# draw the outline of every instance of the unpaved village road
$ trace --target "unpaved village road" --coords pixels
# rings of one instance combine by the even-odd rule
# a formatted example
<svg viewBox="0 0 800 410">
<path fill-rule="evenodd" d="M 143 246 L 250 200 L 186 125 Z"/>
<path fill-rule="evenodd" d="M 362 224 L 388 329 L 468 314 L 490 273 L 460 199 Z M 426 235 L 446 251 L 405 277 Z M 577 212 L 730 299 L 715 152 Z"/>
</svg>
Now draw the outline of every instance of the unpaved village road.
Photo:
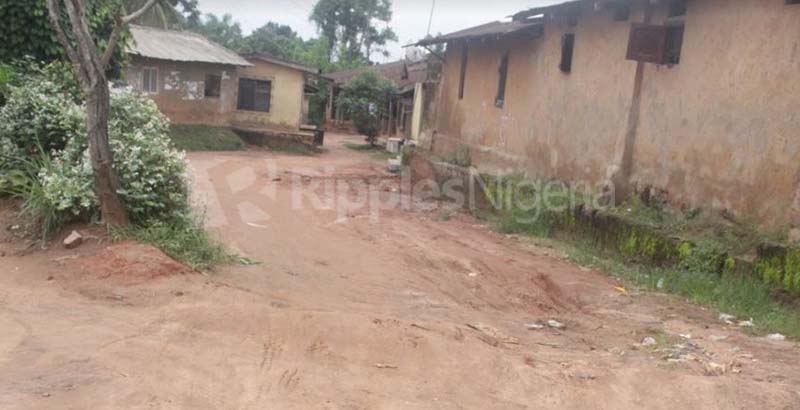
<svg viewBox="0 0 800 410">
<path fill-rule="evenodd" d="M 619 292 L 617 282 L 601 273 L 565 262 L 551 251 L 524 239 L 499 235 L 465 214 L 443 210 L 434 202 L 415 201 L 407 211 L 385 202 L 377 217 L 357 205 L 357 183 L 365 178 L 388 183 L 377 192 L 385 199 L 395 193 L 395 180 L 384 173 L 382 163 L 369 154 L 343 148 L 344 136 L 328 136 L 328 151 L 316 158 L 254 151 L 239 153 L 201 153 L 189 155 L 195 172 L 195 194 L 206 204 L 208 225 L 230 248 L 262 264 L 229 266 L 209 274 L 172 274 L 176 269 L 135 245 L 90 243 L 74 251 L 56 249 L 0 258 L 0 409 L 224 409 L 436 410 L 441 409 L 800 409 L 800 368 L 796 344 L 751 337 L 718 322 L 717 313 L 690 306 L 671 296 Z M 119 276 L 117 254 L 133 255 L 140 268 Z M 565 324 L 564 329 L 527 330 L 526 325 L 553 319 Z M 317 206 L 334 197 L 340 205 L 328 210 L 309 204 L 311 189 L 318 193 Z M 325 182 L 348 183 L 325 193 Z M 647 336 L 656 338 L 656 346 L 637 345 Z"/>
</svg>

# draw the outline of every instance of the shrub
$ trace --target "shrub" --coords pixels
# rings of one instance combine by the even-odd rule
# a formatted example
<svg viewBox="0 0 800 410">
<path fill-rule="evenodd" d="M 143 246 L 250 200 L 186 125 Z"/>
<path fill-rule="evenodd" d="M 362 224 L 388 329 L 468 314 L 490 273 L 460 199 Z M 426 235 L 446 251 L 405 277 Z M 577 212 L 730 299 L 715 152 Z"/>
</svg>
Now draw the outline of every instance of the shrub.
<svg viewBox="0 0 800 410">
<path fill-rule="evenodd" d="M 373 145 L 380 131 L 382 117 L 387 114 L 386 110 L 392 97 L 396 94 L 397 89 L 394 83 L 382 77 L 373 70 L 367 70 L 356 76 L 343 86 L 339 99 L 340 103 L 348 112 L 359 132 L 367 137 L 369 143 Z"/>
<path fill-rule="evenodd" d="M 4 176 L 0 178 L 0 191 L 23 198 L 25 215 L 42 226 L 43 233 L 57 227 L 59 223 L 96 214 L 97 200 L 93 191 L 94 184 L 85 128 L 85 112 L 82 106 L 76 103 L 67 80 L 52 81 L 48 78 L 57 78 L 57 69 L 41 69 L 28 72 L 33 74 L 20 77 L 16 84 L 10 86 L 7 104 L 0 109 L 0 170 Z M 109 127 L 109 141 L 116 160 L 114 166 L 120 179 L 122 199 L 133 223 L 142 223 L 148 220 L 165 218 L 175 212 L 185 212 L 188 208 L 188 193 L 184 155 L 172 147 L 169 137 L 169 123 L 152 101 L 127 91 L 112 94 Z"/>
<path fill-rule="evenodd" d="M 186 169 L 184 154 L 176 150 L 170 143 L 168 121 L 160 112 L 154 102 L 129 91 L 122 91 L 112 94 L 109 127 L 109 141 L 115 156 L 114 166 L 120 180 L 121 189 L 119 193 L 133 223 L 142 223 L 148 220 L 165 218 L 173 213 L 188 210 L 188 193 Z M 53 180 L 59 191 L 69 187 L 69 178 L 76 178 L 91 182 L 92 174 L 87 142 L 85 134 L 72 139 L 64 150 L 54 154 L 58 165 L 53 172 L 43 176 L 45 180 Z M 62 197 L 52 199 L 65 203 L 79 199 L 70 195 L 73 191 L 66 189 Z M 80 170 L 80 172 L 71 171 L 64 168 Z M 96 207 L 94 199 L 91 206 Z"/>
<path fill-rule="evenodd" d="M 26 76 L 18 76 L 10 83 L 7 104 L 0 109 L 0 194 L 9 194 L 22 199 L 21 216 L 41 229 L 43 241 L 64 223 L 75 220 L 87 220 L 98 214 L 98 202 L 93 189 L 94 181 L 85 128 L 85 112 L 73 83 L 57 67 L 25 70 Z M 109 142 L 115 157 L 114 167 L 120 180 L 120 194 L 133 225 L 118 234 L 132 237 L 159 247 L 173 257 L 199 270 L 230 259 L 221 246 L 211 239 L 191 213 L 188 197 L 187 172 L 184 154 L 175 149 L 170 140 L 168 120 L 160 113 L 154 102 L 130 91 L 112 92 L 109 123 Z"/>
<path fill-rule="evenodd" d="M 85 114 L 81 106 L 75 103 L 71 95 L 65 93 L 62 87 L 51 81 L 37 76 L 19 85 L 10 85 L 6 97 L 6 103 L 0 110 L 0 139 L 9 140 L 24 152 L 35 155 L 39 145 L 49 152 L 63 149 L 69 140 L 85 136 Z"/>
</svg>

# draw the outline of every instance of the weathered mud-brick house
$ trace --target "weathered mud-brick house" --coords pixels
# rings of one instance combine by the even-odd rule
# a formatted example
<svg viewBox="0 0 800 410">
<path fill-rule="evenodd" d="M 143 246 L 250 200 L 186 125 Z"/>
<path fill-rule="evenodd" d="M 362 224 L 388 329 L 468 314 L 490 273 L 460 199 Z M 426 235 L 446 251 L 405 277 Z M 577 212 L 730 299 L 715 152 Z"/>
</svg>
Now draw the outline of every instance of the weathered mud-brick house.
<svg viewBox="0 0 800 410">
<path fill-rule="evenodd" d="M 511 168 L 537 177 L 613 185 L 620 192 L 657 188 L 675 205 L 730 211 L 735 214 L 754 217 L 768 224 L 800 223 L 800 13 L 800 0 L 579 0 L 519 12 L 511 22 L 497 22 L 424 41 L 420 45 L 447 43 L 436 119 L 429 125 L 433 151 L 444 155 L 459 149 L 470 150 L 472 164 L 485 171 Z"/>
<path fill-rule="evenodd" d="M 428 59 L 423 59 L 418 61 L 404 60 L 336 72 L 325 75 L 331 81 L 327 106 L 327 120 L 330 128 L 346 129 L 351 126 L 347 112 L 338 103 L 338 96 L 342 87 L 353 78 L 367 70 L 373 70 L 381 76 L 391 81 L 397 86 L 398 94 L 391 102 L 389 106 L 380 108 L 383 115 L 383 125 L 382 134 L 389 135 L 399 135 L 416 140 L 420 134 L 423 115 L 423 101 L 424 97 L 423 88 L 428 76 Z"/>
<path fill-rule="evenodd" d="M 130 27 L 135 41 L 129 50 L 131 62 L 125 74 L 129 84 L 147 94 L 157 103 L 160 109 L 172 122 L 180 124 L 201 124 L 231 127 L 239 130 L 264 133 L 285 132 L 298 132 L 307 116 L 308 105 L 304 103 L 306 78 L 318 75 L 319 70 L 263 54 L 239 55 L 194 33 L 158 29 L 134 25 Z"/>
</svg>

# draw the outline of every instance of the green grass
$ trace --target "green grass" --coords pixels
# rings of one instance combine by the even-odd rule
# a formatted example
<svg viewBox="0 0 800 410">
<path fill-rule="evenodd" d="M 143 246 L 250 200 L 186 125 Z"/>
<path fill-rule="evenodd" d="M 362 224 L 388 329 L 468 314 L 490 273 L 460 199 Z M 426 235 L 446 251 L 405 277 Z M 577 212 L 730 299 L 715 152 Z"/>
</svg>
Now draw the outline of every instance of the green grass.
<svg viewBox="0 0 800 410">
<path fill-rule="evenodd" d="M 363 144 L 359 144 L 350 142 L 345 142 L 343 145 L 347 148 L 352 150 L 359 151 L 385 151 L 385 147 L 379 144 L 373 145 L 367 143 Z"/>
<path fill-rule="evenodd" d="M 584 266 L 592 265 L 610 274 L 628 284 L 645 290 L 663 292 L 679 295 L 699 305 L 709 307 L 725 313 L 734 315 L 741 320 L 753 319 L 755 326 L 744 330 L 760 334 L 778 332 L 796 339 L 800 339 L 800 310 L 797 306 L 784 303 L 775 298 L 773 287 L 755 277 L 734 275 L 721 275 L 688 266 L 679 266 L 671 268 L 657 267 L 629 262 L 620 258 L 607 256 L 600 257 L 595 249 L 586 244 L 573 244 L 545 239 L 566 252 L 569 260 Z"/>
<path fill-rule="evenodd" d="M 188 151 L 235 151 L 244 149 L 246 145 L 242 139 L 230 128 L 201 125 L 191 125 L 173 124 L 171 127 L 171 139 L 177 148 Z"/>
<path fill-rule="evenodd" d="M 374 159 L 381 161 L 385 161 L 389 159 L 398 158 L 399 154 L 392 153 L 386 150 L 384 146 L 380 144 L 374 145 L 368 144 L 358 144 L 350 142 L 345 142 L 343 145 L 347 148 L 356 151 L 365 152 L 369 152 Z"/>
<path fill-rule="evenodd" d="M 234 262 L 236 257 L 228 253 L 222 245 L 211 237 L 205 230 L 200 222 L 187 217 L 175 218 L 169 221 L 154 221 L 144 226 L 135 226 L 122 229 L 116 229 L 112 231 L 113 237 L 117 239 L 127 238 L 155 246 L 174 259 L 198 271 L 204 271 L 212 269 L 217 265 Z"/>
<path fill-rule="evenodd" d="M 489 221 L 499 232 L 520 234 L 538 238 L 564 250 L 571 260 L 582 265 L 593 265 L 613 275 L 632 287 L 678 295 L 694 303 L 736 316 L 741 320 L 753 319 L 755 326 L 743 330 L 760 334 L 778 332 L 800 340 L 800 301 L 789 299 L 756 274 L 733 273 L 730 269 L 721 275 L 718 256 L 729 252 L 745 252 L 767 238 L 744 222 L 733 222 L 730 217 L 705 216 L 692 212 L 671 211 L 647 205 L 635 200 L 608 211 L 622 218 L 694 241 L 688 252 L 682 252 L 674 265 L 667 265 L 642 258 L 638 258 L 598 246 L 590 236 L 583 236 L 579 226 L 558 231 L 558 225 L 567 225 L 577 222 L 562 212 L 545 212 L 537 213 L 538 209 L 525 210 L 513 205 L 509 210 L 506 206 L 490 216 Z M 531 192 L 519 191 L 514 185 L 516 181 L 511 180 L 511 186 L 498 184 L 490 180 L 487 184 L 487 193 L 502 200 L 513 190 L 514 197 L 524 199 L 537 190 L 535 186 Z M 555 205 L 566 205 L 556 201 Z"/>
</svg>

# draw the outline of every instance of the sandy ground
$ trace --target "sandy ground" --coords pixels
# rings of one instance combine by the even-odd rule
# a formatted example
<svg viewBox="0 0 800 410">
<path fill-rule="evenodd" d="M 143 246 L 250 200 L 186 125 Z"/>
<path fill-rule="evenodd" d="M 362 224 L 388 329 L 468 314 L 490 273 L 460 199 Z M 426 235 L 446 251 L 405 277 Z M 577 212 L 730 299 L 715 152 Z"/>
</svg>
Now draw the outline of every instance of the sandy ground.
<svg viewBox="0 0 800 410">
<path fill-rule="evenodd" d="M 423 409 L 800 409 L 800 369 L 796 344 L 751 337 L 718 321 L 717 313 L 695 307 L 669 296 L 619 292 L 617 282 L 602 273 L 562 261 L 556 252 L 523 239 L 496 234 L 469 216 L 442 208 L 448 205 L 415 199 L 404 206 L 392 204 L 401 182 L 383 171 L 383 164 L 369 154 L 344 149 L 345 136 L 327 136 L 328 152 L 314 158 L 259 152 L 190 154 L 195 174 L 195 193 L 213 232 L 239 254 L 262 263 L 254 266 L 229 266 L 205 275 L 185 270 L 150 248 L 128 243 L 111 245 L 94 239 L 74 252 L 58 248 L 19 256 L 19 242 L 2 243 L 0 262 L 0 409 Z M 359 207 L 358 188 L 368 179 L 376 187 L 376 208 Z M 553 319 L 566 327 L 529 330 L 526 325 Z M 640 345 L 648 335 L 657 339 L 654 346 Z"/>
</svg>

